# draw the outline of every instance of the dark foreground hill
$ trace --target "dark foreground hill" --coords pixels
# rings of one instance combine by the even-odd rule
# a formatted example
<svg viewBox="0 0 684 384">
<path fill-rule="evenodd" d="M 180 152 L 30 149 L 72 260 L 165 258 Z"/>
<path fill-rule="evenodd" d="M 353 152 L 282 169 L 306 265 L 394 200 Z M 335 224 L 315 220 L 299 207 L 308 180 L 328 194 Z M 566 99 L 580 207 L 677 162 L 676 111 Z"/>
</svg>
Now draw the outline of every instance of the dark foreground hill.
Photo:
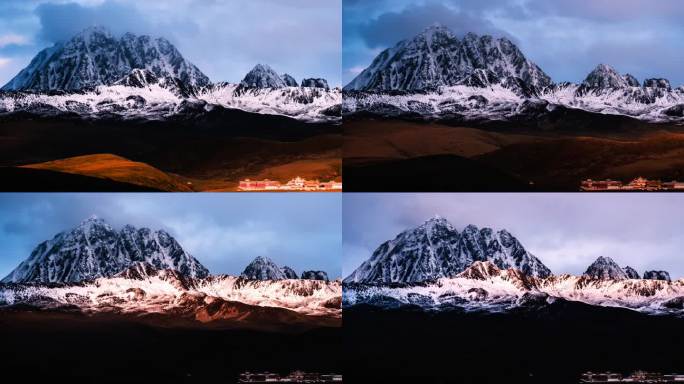
<svg viewBox="0 0 684 384">
<path fill-rule="evenodd" d="M 645 315 L 630 310 L 596 307 L 574 302 L 559 301 L 543 308 L 521 309 L 506 314 L 468 313 L 458 310 L 430 313 L 409 306 L 391 310 L 384 310 L 368 306 L 356 306 L 344 309 L 345 382 L 350 383 L 478 383 L 525 383 L 554 384 L 577 383 L 582 371 L 608 371 L 630 373 L 638 369 L 667 373 L 684 371 L 684 357 L 681 353 L 684 343 L 684 335 L 680 332 L 684 320 L 674 317 Z"/>
</svg>

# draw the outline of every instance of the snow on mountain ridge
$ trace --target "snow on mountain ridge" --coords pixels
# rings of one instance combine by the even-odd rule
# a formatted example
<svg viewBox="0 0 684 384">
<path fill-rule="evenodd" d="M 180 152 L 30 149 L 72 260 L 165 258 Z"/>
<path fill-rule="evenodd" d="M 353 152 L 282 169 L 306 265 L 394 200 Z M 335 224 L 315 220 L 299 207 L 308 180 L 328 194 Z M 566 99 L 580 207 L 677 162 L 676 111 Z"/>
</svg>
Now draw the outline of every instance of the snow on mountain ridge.
<svg viewBox="0 0 684 384">
<path fill-rule="evenodd" d="M 527 295 L 536 295 L 544 298 L 541 304 L 560 299 L 583 302 L 591 305 L 621 307 L 654 314 L 669 313 L 684 314 L 683 307 L 672 304 L 684 297 L 684 279 L 671 282 L 662 280 L 613 280 L 594 278 L 588 276 L 554 275 L 543 278 L 526 275 L 515 269 L 499 269 L 492 261 L 474 262 L 471 267 L 454 277 L 444 277 L 432 282 L 394 286 L 382 284 L 345 283 L 343 291 L 343 307 L 359 304 L 383 305 L 391 299 L 404 305 L 416 305 L 426 310 L 441 310 L 455 305 L 469 310 L 505 311 L 527 304 L 523 298 Z"/>
<path fill-rule="evenodd" d="M 81 32 L 68 41 L 59 43 L 38 53 L 29 65 L 0 90 L 0 115 L 23 111 L 45 116 L 73 113 L 86 118 L 120 116 L 124 118 L 160 120 L 185 114 L 184 104 L 197 104 L 207 112 L 215 106 L 239 109 L 253 113 L 282 115 L 313 122 L 339 121 L 342 96 L 339 88 L 329 89 L 324 79 L 309 80 L 306 87 L 299 87 L 290 75 L 279 76 L 267 65 L 259 64 L 244 77 L 243 84 L 212 83 L 195 66 L 185 60 L 173 45 L 165 39 L 127 33 L 117 39 L 102 27 L 92 27 Z"/>
<path fill-rule="evenodd" d="M 202 278 L 195 278 L 183 275 L 174 270 L 166 269 L 157 269 L 147 263 L 136 263 L 128 269 L 112 277 L 103 277 L 77 284 L 46 285 L 42 284 L 0 284 L 0 306 L 25 303 L 33 305 L 38 301 L 38 305 L 48 299 L 55 302 L 49 305 L 65 306 L 71 305 L 86 313 L 111 312 L 113 307 L 123 313 L 139 314 L 154 313 L 176 313 L 180 311 L 193 310 L 194 305 L 207 305 L 218 299 L 258 306 L 283 308 L 307 315 L 341 317 L 341 305 L 342 281 L 298 280 L 266 281 L 250 281 L 239 277 L 222 275 Z"/>
<path fill-rule="evenodd" d="M 345 91 L 412 91 L 436 88 L 442 86 L 454 86 L 477 69 L 489 70 L 502 80 L 507 77 L 517 77 L 531 86 L 543 87 L 551 84 L 550 78 L 535 64 L 525 58 L 518 48 L 509 40 L 505 38 L 494 39 L 490 36 L 479 36 L 469 32 L 460 40 L 445 26 L 437 24 L 429 27 L 415 37 L 402 41 L 380 53 L 368 68 L 363 71 L 344 88 Z"/>
</svg>

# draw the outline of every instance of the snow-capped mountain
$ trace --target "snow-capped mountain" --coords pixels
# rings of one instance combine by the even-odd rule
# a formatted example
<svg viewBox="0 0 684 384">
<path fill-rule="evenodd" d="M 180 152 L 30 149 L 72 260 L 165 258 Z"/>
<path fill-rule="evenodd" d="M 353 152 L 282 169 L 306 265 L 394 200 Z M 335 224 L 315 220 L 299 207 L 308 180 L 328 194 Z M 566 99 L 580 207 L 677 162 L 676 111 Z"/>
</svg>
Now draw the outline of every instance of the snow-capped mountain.
<svg viewBox="0 0 684 384">
<path fill-rule="evenodd" d="M 313 270 L 309 271 L 303 271 L 301 277 L 301 279 L 310 280 L 316 280 L 329 281 L 329 278 L 326 272 L 318 270 Z"/>
<path fill-rule="evenodd" d="M 587 269 L 583 275 L 596 279 L 609 280 L 622 280 L 629 279 L 627 272 L 620 267 L 615 261 L 608 257 L 599 256 Z"/>
<path fill-rule="evenodd" d="M 175 270 L 154 268 L 150 263 L 137 262 L 115 276 L 99 278 L 75 284 L 0 284 L 0 307 L 9 305 L 24 304 L 41 308 L 64 309 L 72 310 L 74 307 L 86 314 L 105 313 L 115 313 L 138 316 L 157 314 L 165 314 L 206 323 L 219 320 L 232 320 L 249 323 L 251 314 L 256 311 L 251 306 L 267 309 L 279 308 L 310 316 L 340 317 L 342 288 L 339 280 L 330 282 L 306 280 L 292 280 L 268 281 L 248 280 L 238 277 L 223 275 L 200 278 L 184 275 Z"/>
<path fill-rule="evenodd" d="M 300 120 L 316 122 L 340 121 L 341 89 L 328 89 L 324 80 L 319 87 L 299 87 L 290 75 L 280 76 L 268 66 L 258 64 L 239 85 L 222 82 L 213 84 L 195 67 L 186 61 L 174 47 L 165 39 L 125 34 L 119 40 L 102 28 L 90 28 L 64 43 L 60 43 L 39 53 L 27 67 L 0 91 L 0 117 L 18 112 L 27 112 L 41 116 L 74 115 L 89 119 L 110 118 L 161 120 L 186 117 L 193 118 L 199 113 L 207 113 L 218 108 L 238 109 L 254 113 L 289 116 Z"/>
<path fill-rule="evenodd" d="M 258 256 L 245 268 L 240 277 L 250 280 L 275 280 L 298 279 L 297 274 L 293 269 L 287 266 L 279 267 L 274 261 L 267 257 Z M 299 279 L 308 280 L 318 280 L 329 281 L 327 273 L 319 270 L 309 270 L 307 271 L 303 271 Z"/>
<path fill-rule="evenodd" d="M 200 278 L 208 276 L 208 270 L 192 256 L 183 250 L 179 243 L 164 230 L 153 231 L 147 228 L 136 229 L 128 224 L 119 231 L 115 230 L 102 219 L 92 216 L 73 229 L 59 233 L 51 239 L 40 243 L 32 252 L 28 259 L 19 264 L 17 268 L 2 280 L 3 283 L 72 283 L 102 277 L 110 277 L 122 271 L 137 262 L 145 262 L 159 269 L 171 269 L 190 277 Z"/>
<path fill-rule="evenodd" d="M 506 230 L 496 232 L 489 228 L 478 229 L 475 225 L 469 225 L 460 233 L 445 219 L 438 216 L 428 220 L 419 226 L 400 233 L 395 239 L 384 242 L 374 252 L 371 257 L 343 281 L 347 283 L 411 283 L 429 281 L 445 277 L 453 277 L 465 270 L 475 261 L 490 261 L 502 268 L 516 268 L 531 276 L 546 277 L 552 273 L 540 260 L 526 250 L 518 240 Z"/>
<path fill-rule="evenodd" d="M 304 80 L 303 78 L 301 85 L 302 87 L 313 88 L 319 88 L 328 89 L 330 88 L 328 84 L 327 80 L 320 78 L 305 78 Z"/>
<path fill-rule="evenodd" d="M 343 89 L 351 91 L 413 91 L 448 86 L 458 85 L 465 81 L 477 70 L 483 71 L 492 77 L 501 80 L 510 77 L 520 78 L 526 85 L 534 87 L 544 87 L 551 84 L 551 80 L 537 65 L 526 59 L 519 49 L 507 38 L 496 39 L 490 36 L 481 36 L 471 33 L 460 39 L 444 26 L 437 24 L 429 27 L 413 38 L 402 41 L 393 47 L 385 50 L 378 55 L 369 67 L 362 72 Z"/>
<path fill-rule="evenodd" d="M 438 279 L 434 282 L 399 285 L 345 283 L 343 295 L 343 306 L 347 307 L 359 304 L 367 304 L 388 308 L 394 308 L 406 305 L 417 306 L 425 310 L 448 310 L 455 307 L 467 310 L 482 310 L 498 312 L 523 307 L 537 308 L 552 303 L 557 300 L 577 301 L 593 305 L 628 308 L 646 313 L 658 314 L 669 313 L 680 315 L 684 314 L 684 279 L 675 281 L 624 279 L 619 280 L 567 275 L 540 277 L 531 276 L 513 268 L 505 269 L 498 268 L 492 261 L 476 261 L 465 271 L 453 277 Z"/>
<path fill-rule="evenodd" d="M 281 272 L 284 274 L 286 279 L 297 279 L 299 278 L 296 272 L 291 268 L 287 266 L 284 266 L 280 268 Z"/>
<path fill-rule="evenodd" d="M 248 72 L 240 84 L 244 87 L 249 88 L 270 88 L 275 89 L 287 87 L 287 82 L 274 70 L 269 65 L 257 64 L 253 69 Z"/>
<path fill-rule="evenodd" d="M 628 74 L 624 76 L 620 75 L 614 68 L 604 64 L 600 64 L 591 72 L 590 72 L 582 84 L 586 87 L 592 89 L 601 89 L 610 88 L 619 89 L 629 87 L 635 82 L 638 83 L 638 80 L 632 76 Z"/>
<path fill-rule="evenodd" d="M 209 79 L 195 66 L 183 58 L 179 51 L 167 40 L 160 37 L 154 38 L 146 35 L 138 36 L 128 33 L 118 38 L 102 27 L 91 27 L 81 32 L 66 42 L 59 42 L 37 54 L 30 64 L 1 89 L 5 91 L 27 90 L 36 91 L 74 91 L 89 87 L 104 85 L 110 85 L 130 73 L 132 69 L 146 69 L 160 77 L 175 77 L 192 86 L 203 86 L 209 84 Z"/>
<path fill-rule="evenodd" d="M 673 89 L 666 79 L 646 79 L 642 84 L 631 74 L 623 74 L 605 64 L 598 65 L 581 84 L 565 83 L 554 84 L 544 72 L 526 58 L 510 40 L 467 34 L 461 41 L 444 26 L 433 26 L 412 39 L 405 40 L 379 54 L 371 64 L 344 88 L 343 114 L 366 112 L 390 117 L 403 115 L 420 116 L 425 119 L 508 120 L 523 118 L 536 118 L 560 107 L 582 110 L 599 114 L 623 115 L 651 122 L 684 122 L 684 86 Z"/>
<path fill-rule="evenodd" d="M 281 280 L 288 279 L 287 273 L 285 269 L 290 267 L 284 267 L 282 269 L 269 258 L 261 256 L 258 256 L 251 262 L 246 267 L 240 276 L 243 278 L 251 280 Z"/>
</svg>

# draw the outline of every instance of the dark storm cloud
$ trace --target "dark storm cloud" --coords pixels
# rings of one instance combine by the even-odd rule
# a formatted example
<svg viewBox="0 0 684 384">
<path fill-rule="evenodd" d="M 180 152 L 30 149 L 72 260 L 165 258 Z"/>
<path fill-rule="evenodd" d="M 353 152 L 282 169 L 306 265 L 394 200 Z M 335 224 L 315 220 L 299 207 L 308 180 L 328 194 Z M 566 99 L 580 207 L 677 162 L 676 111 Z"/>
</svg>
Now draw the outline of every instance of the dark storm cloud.
<svg viewBox="0 0 684 384">
<path fill-rule="evenodd" d="M 383 242 L 393 238 L 403 230 L 416 226 L 435 215 L 446 217 L 459 231 L 469 224 L 497 229 L 507 229 L 518 238 L 526 249 L 536 255 L 555 273 L 581 274 L 598 256 L 609 256 L 623 266 L 630 265 L 642 273 L 648 269 L 667 269 L 675 279 L 684 277 L 684 263 L 682 256 L 684 244 L 680 229 L 684 227 L 684 196 L 673 194 L 416 194 L 345 194 L 343 215 L 344 247 L 343 275 L 347 276 Z"/>
<path fill-rule="evenodd" d="M 105 26 L 116 35 L 128 32 L 164 37 L 171 41 L 186 58 L 198 67 L 214 81 L 239 82 L 256 63 L 268 64 L 281 73 L 289 73 L 299 80 L 305 77 L 324 77 L 333 85 L 340 85 L 341 41 L 341 0 L 182 0 L 160 1 L 110 0 L 78 0 L 71 2 L 56 0 L 3 0 L 0 9 L 9 11 L 0 13 L 0 43 L 3 36 L 9 34 L 25 36 L 30 52 L 9 54 L 0 48 L 0 83 L 5 84 L 22 68 L 27 65 L 36 53 L 56 41 L 67 39 L 87 27 L 95 25 Z"/>
<path fill-rule="evenodd" d="M 649 77 L 666 77 L 676 86 L 684 84 L 684 24 L 680 22 L 684 16 L 684 8 L 680 0 L 553 0 L 496 0 L 490 1 L 468 0 L 395 0 L 397 1 L 344 2 L 343 81 L 346 84 L 365 68 L 380 51 L 417 32 L 436 21 L 450 26 L 458 35 L 468 31 L 510 36 L 529 59 L 535 62 L 557 82 L 564 81 L 581 82 L 591 70 L 601 63 L 612 65 L 622 72 L 629 72 L 641 79 Z"/>
<path fill-rule="evenodd" d="M 214 273 L 238 274 L 256 255 L 268 256 L 281 265 L 288 265 L 300 273 L 306 269 L 323 269 L 333 278 L 341 276 L 341 197 L 337 194 L 250 194 L 220 193 L 216 194 L 5 194 L 0 197 L 0 242 L 4 246 L 0 257 L 0 273 L 3 277 L 27 257 L 37 244 L 77 225 L 92 214 L 96 214 L 118 230 L 125 224 L 154 229 L 167 229 L 183 247 Z"/>
</svg>

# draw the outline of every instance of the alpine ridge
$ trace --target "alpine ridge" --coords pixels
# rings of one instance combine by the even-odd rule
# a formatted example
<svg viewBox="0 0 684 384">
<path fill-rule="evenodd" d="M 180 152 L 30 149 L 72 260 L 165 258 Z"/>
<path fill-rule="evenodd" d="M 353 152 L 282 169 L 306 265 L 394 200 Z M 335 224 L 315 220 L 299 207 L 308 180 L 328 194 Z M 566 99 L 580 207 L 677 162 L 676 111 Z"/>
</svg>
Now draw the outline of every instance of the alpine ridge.
<svg viewBox="0 0 684 384">
<path fill-rule="evenodd" d="M 59 233 L 49 240 L 42 242 L 33 250 L 28 259 L 20 263 L 18 267 L 2 280 L 3 283 L 73 283 L 103 277 L 111 277 L 139 262 L 145 262 L 158 269 L 169 269 L 174 270 L 185 276 L 196 278 L 208 277 L 208 270 L 192 256 L 186 252 L 174 238 L 164 230 L 153 231 L 147 228 L 137 229 L 130 225 L 126 225 L 118 232 L 103 220 L 95 216 L 92 216 L 73 229 Z"/>
</svg>

